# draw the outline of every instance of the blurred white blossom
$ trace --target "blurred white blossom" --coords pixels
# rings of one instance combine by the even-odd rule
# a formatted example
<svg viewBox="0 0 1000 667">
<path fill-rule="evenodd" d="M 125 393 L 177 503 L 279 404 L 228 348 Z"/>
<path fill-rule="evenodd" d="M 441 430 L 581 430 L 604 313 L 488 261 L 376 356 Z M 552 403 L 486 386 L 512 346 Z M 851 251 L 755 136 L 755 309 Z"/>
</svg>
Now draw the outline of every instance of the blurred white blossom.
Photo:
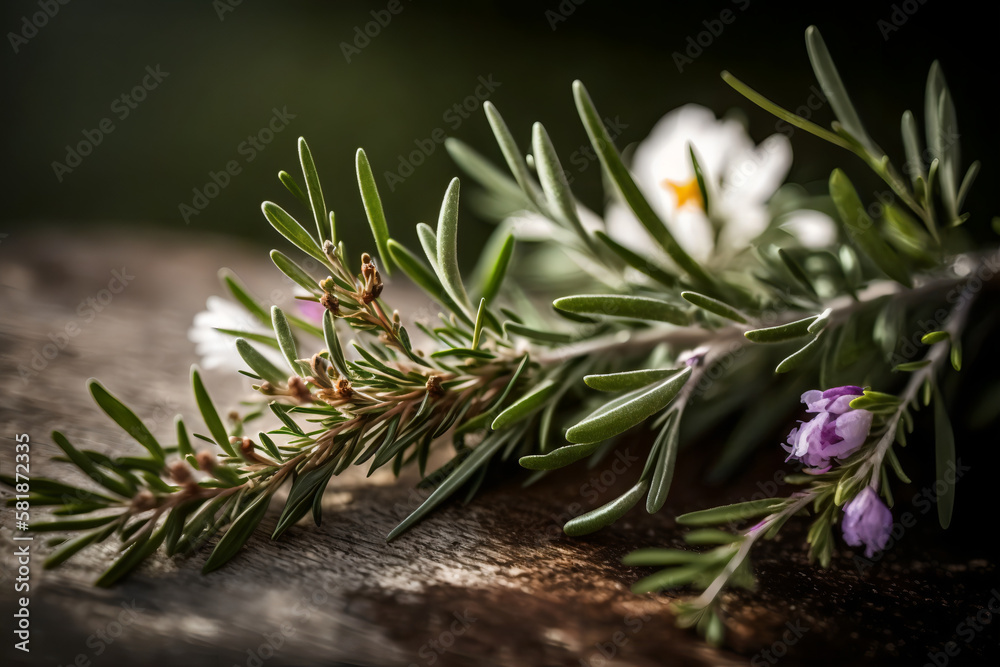
<svg viewBox="0 0 1000 667">
<path fill-rule="evenodd" d="M 695 258 L 704 261 L 715 255 L 725 255 L 741 250 L 766 229 L 772 218 L 766 204 L 786 177 L 792 161 L 791 143 L 782 134 L 774 134 L 755 146 L 742 124 L 734 119 L 717 119 L 712 110 L 690 103 L 670 112 L 656 124 L 648 137 L 638 145 L 634 153 L 631 169 L 637 184 L 653 208 L 664 221 L 681 246 Z M 835 225 L 827 215 L 813 210 L 799 210 L 784 216 L 781 226 L 808 247 L 821 247 L 835 240 Z M 648 252 L 654 242 L 626 204 L 616 200 L 609 205 L 606 215 L 608 233 L 621 243 L 637 251 Z M 702 200 L 688 146 L 693 147 L 703 175 L 709 200 L 709 215 Z"/>
</svg>

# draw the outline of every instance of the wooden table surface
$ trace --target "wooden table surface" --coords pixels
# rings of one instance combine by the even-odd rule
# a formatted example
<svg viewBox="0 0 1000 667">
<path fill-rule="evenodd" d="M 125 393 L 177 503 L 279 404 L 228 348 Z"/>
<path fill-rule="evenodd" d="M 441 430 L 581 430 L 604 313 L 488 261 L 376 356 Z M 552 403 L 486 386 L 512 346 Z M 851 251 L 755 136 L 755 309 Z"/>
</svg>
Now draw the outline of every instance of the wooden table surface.
<svg viewBox="0 0 1000 667">
<path fill-rule="evenodd" d="M 158 556 L 110 591 L 90 585 L 112 556 L 109 546 L 93 547 L 57 570 L 42 571 L 45 544 L 35 540 L 30 573 L 31 653 L 13 650 L 10 610 L 15 604 L 12 511 L 0 514 L 0 599 L 3 664 L 58 665 L 544 665 L 731 665 L 796 664 L 920 664 L 956 635 L 958 623 L 985 606 L 998 583 L 994 565 L 974 550 L 947 548 L 931 512 L 863 576 L 853 565 L 850 551 L 841 545 L 831 570 L 809 567 L 802 548 L 803 526 L 793 526 L 780 544 L 765 543 L 753 557 L 760 582 L 757 592 L 726 594 L 730 648 L 716 651 L 673 625 L 668 595 L 633 596 L 629 584 L 652 570 L 622 567 L 620 557 L 638 546 L 681 546 L 674 515 L 750 494 L 758 480 L 770 478 L 780 457 L 765 457 L 737 483 L 722 490 L 701 485 L 699 452 L 681 453 L 679 478 L 664 511 L 652 517 L 637 509 L 613 527 L 583 539 L 568 539 L 559 529 L 574 504 L 590 508 L 581 486 L 612 464 L 588 471 L 582 464 L 522 491 L 523 475 L 494 480 L 468 507 L 451 504 L 388 546 L 383 536 L 419 502 L 411 477 L 349 475 L 330 484 L 322 527 L 300 524 L 275 543 L 261 530 L 228 566 L 205 577 L 199 572 L 206 550 L 184 559 Z M 175 412 L 198 423 L 187 380 L 195 352 L 185 333 L 208 294 L 221 294 L 216 268 L 229 265 L 259 294 L 288 299 L 288 287 L 261 250 L 219 237 L 137 232 L 124 226 L 81 231 L 66 227 L 13 233 L 0 241 L 0 409 L 3 425 L 2 468 L 10 471 L 14 433 L 31 435 L 32 475 L 81 479 L 70 466 L 47 460 L 55 451 L 48 434 L 57 427 L 78 445 L 112 453 L 138 447 L 92 405 L 84 381 L 94 376 L 123 399 L 159 434 L 169 439 Z M 964 644 L 954 664 L 989 664 L 997 654 L 998 622 Z M 234 373 L 208 373 L 210 389 L 222 409 L 250 396 L 248 384 Z M 135 276 L 90 322 L 77 308 L 106 287 L 115 269 Z M 53 359 L 35 358 L 70 322 L 80 327 Z M 384 295 L 391 304 L 426 303 L 403 285 L 391 284 Z M 791 626 L 802 635 L 792 646 L 763 655 Z M 600 502 L 630 485 L 635 469 L 618 478 Z M 640 439 L 621 448 L 644 454 L 648 443 Z M 264 528 L 276 520 L 273 507 Z"/>
</svg>

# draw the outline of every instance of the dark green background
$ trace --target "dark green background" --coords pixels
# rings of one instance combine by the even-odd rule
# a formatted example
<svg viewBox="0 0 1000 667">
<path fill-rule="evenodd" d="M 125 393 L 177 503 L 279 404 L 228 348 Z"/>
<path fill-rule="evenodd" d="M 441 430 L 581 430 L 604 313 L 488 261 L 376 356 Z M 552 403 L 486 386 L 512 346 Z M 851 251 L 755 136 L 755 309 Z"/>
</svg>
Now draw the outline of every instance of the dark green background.
<svg viewBox="0 0 1000 667">
<path fill-rule="evenodd" d="M 411 242 L 415 222 L 433 220 L 447 181 L 459 172 L 440 146 L 410 178 L 390 192 L 382 172 L 397 169 L 399 157 L 439 126 L 500 160 L 481 109 L 452 132 L 441 115 L 474 91 L 481 74 L 502 83 L 491 97 L 527 150 L 532 120 L 544 122 L 564 160 L 587 142 L 572 103 L 570 82 L 578 77 L 587 84 L 601 112 L 628 123 L 618 146 L 641 140 L 661 114 L 684 102 L 700 102 L 721 112 L 738 105 L 746 110 L 756 140 L 774 132 L 774 120 L 739 97 L 717 77 L 723 67 L 792 109 L 805 101 L 813 81 L 801 35 L 808 24 L 818 24 L 874 137 L 900 161 L 899 114 L 910 107 L 922 118 L 924 80 L 932 58 L 941 58 L 956 99 L 966 155 L 986 162 L 971 209 L 988 205 L 988 184 L 996 181 L 996 113 L 990 90 L 995 83 L 998 10 L 963 2 L 866 2 L 851 10 L 846 5 L 809 7 L 751 0 L 745 12 L 729 0 L 695 3 L 584 2 L 553 30 L 545 11 L 558 11 L 560 1 L 463 3 L 401 0 L 404 9 L 348 64 L 340 46 L 387 3 L 243 1 L 220 20 L 211 1 L 146 3 L 124 2 L 87 3 L 77 0 L 66 5 L 15 54 L 7 36 L 1 61 L 5 87 L 3 149 L 5 175 L 0 230 L 9 234 L 28 224 L 126 221 L 139 230 L 150 224 L 185 228 L 178 207 L 231 159 L 240 159 L 243 170 L 188 227 L 192 232 L 221 231 L 267 240 L 272 233 L 258 210 L 263 199 L 289 200 L 274 176 L 279 168 L 296 168 L 295 138 L 306 136 L 316 157 L 329 206 L 336 211 L 343 235 L 366 233 L 354 172 L 354 150 L 364 146 L 375 169 L 393 234 Z M 110 102 L 142 80 L 145 66 L 159 64 L 169 75 L 96 149 L 59 183 L 50 164 L 110 113 Z M 842 165 L 864 185 L 861 162 L 798 131 L 793 139 L 797 159 L 792 178 L 803 182 L 825 180 L 832 166 Z M 737 18 L 680 74 L 671 56 L 729 6 Z M 297 116 L 251 164 L 237 154 L 239 144 L 266 124 L 275 106 Z M 21 29 L 22 17 L 39 11 L 36 0 L 5 1 L 2 24 L 5 34 Z M 578 175 L 573 186 L 586 204 L 602 206 L 597 163 Z M 918 10 L 886 41 L 876 22 L 890 18 L 894 4 Z M 484 229 L 466 208 L 465 240 L 475 247 Z M 825 124 L 832 118 L 825 108 L 816 117 Z"/>
</svg>

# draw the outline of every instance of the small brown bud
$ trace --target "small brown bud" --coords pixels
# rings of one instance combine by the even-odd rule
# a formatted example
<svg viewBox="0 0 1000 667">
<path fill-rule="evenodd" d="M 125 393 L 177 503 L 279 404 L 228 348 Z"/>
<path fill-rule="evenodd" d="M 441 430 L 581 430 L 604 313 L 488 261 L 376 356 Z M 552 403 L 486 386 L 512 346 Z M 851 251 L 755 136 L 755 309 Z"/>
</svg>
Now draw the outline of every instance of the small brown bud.
<svg viewBox="0 0 1000 667">
<path fill-rule="evenodd" d="M 259 390 L 262 394 L 267 395 L 274 395 L 275 392 L 274 387 L 271 383 L 267 381 L 263 381 L 259 386 Z"/>
<path fill-rule="evenodd" d="M 236 422 L 240 421 L 240 416 L 238 412 L 234 410 L 233 410 L 229 412 L 227 416 L 230 421 Z"/>
<path fill-rule="evenodd" d="M 326 388 L 331 388 L 332 386 L 328 371 L 329 367 L 329 362 L 319 354 L 315 354 L 310 361 L 310 365 L 313 375 L 308 378 L 311 383 L 319 387 Z"/>
<path fill-rule="evenodd" d="M 336 389 L 339 396 L 344 399 L 350 398 L 353 394 L 353 389 L 350 381 L 345 378 L 339 378 L 336 383 Z"/>
<path fill-rule="evenodd" d="M 322 247 L 324 253 L 328 256 L 332 257 L 335 251 L 336 247 L 334 243 L 329 240 L 325 240 Z"/>
<path fill-rule="evenodd" d="M 199 468 L 206 472 L 211 472 L 217 467 L 217 460 L 214 454 L 209 451 L 201 451 L 197 453 L 196 458 Z"/>
<path fill-rule="evenodd" d="M 191 481 L 192 477 L 192 472 L 186 461 L 177 461 L 169 467 L 169 472 L 172 479 L 179 484 L 184 485 Z"/>
<path fill-rule="evenodd" d="M 306 385 L 299 376 L 291 376 L 288 380 L 288 386 L 289 394 L 296 398 L 299 401 L 304 403 L 311 401 L 311 395 Z"/>
<path fill-rule="evenodd" d="M 156 505 L 156 500 L 154 495 L 149 490 L 143 489 L 134 496 L 132 500 L 132 509 L 136 512 L 142 512 L 154 508 Z"/>
<path fill-rule="evenodd" d="M 429 395 L 436 398 L 442 396 L 444 393 L 444 389 L 442 385 L 440 377 L 436 375 L 432 375 L 427 378 L 426 386 L 426 390 Z"/>
<path fill-rule="evenodd" d="M 366 265 L 371 263 L 371 257 L 367 252 L 363 252 L 361 257 L 361 261 L 362 265 Z"/>
<path fill-rule="evenodd" d="M 254 444 L 249 437 L 243 437 L 239 444 L 239 450 L 245 460 L 252 461 L 257 461 Z"/>
<path fill-rule="evenodd" d="M 329 311 L 335 314 L 339 313 L 339 299 L 334 295 L 326 291 L 320 298 L 320 303 Z"/>
</svg>

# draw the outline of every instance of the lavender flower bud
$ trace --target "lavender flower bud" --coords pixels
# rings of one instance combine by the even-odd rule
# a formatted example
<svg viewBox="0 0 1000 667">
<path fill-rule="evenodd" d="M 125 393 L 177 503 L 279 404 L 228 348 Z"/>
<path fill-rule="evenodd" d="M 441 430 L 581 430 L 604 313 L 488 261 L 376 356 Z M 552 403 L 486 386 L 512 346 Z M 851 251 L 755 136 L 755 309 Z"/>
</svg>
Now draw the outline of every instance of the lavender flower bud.
<svg viewBox="0 0 1000 667">
<path fill-rule="evenodd" d="M 893 522 L 891 511 L 881 500 L 873 488 L 869 486 L 862 491 L 844 507 L 844 516 L 842 526 L 843 536 L 846 543 L 855 547 L 865 545 L 865 556 L 870 559 L 875 552 L 883 550 L 889 539 Z"/>
</svg>

